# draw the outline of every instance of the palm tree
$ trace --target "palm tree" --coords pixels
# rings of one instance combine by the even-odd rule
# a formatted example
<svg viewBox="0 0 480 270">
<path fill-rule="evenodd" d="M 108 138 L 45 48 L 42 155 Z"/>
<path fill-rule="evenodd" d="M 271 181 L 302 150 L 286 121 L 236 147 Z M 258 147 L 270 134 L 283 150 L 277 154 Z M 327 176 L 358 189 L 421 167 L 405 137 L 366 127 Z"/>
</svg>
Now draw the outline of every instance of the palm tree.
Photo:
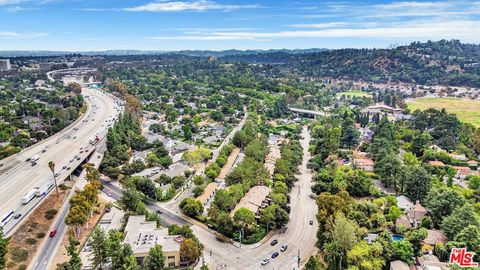
<svg viewBox="0 0 480 270">
<path fill-rule="evenodd" d="M 56 179 L 55 170 L 55 163 L 53 161 L 49 161 L 48 164 L 49 167 L 52 172 L 54 180 L 54 181 L 56 192 L 57 197 L 59 196 L 57 183 Z"/>
</svg>

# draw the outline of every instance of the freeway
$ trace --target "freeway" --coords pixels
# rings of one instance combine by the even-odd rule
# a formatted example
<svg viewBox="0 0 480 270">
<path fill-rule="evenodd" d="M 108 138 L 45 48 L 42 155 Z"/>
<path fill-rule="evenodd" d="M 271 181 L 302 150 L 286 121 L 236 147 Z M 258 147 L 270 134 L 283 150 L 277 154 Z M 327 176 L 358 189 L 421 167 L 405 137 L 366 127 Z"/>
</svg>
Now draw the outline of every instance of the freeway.
<svg viewBox="0 0 480 270">
<path fill-rule="evenodd" d="M 8 236 L 14 229 L 31 211 L 38 204 L 42 198 L 35 198 L 26 205 L 21 204 L 22 197 L 28 192 L 54 178 L 48 166 L 48 161 L 53 161 L 56 165 L 57 180 L 59 184 L 71 175 L 72 171 L 95 149 L 88 142 L 97 136 L 104 137 L 109 126 L 117 116 L 121 110 L 115 97 L 93 88 L 83 88 L 82 92 L 88 105 L 86 112 L 72 124 L 60 132 L 14 155 L 0 161 L 0 185 L 2 189 L 0 196 L 0 218 L 4 217 L 9 211 L 13 211 L 17 214 L 21 214 L 20 219 L 12 219 L 3 227 Z M 34 167 L 26 160 L 35 155 L 39 155 L 39 159 Z"/>
<path fill-rule="evenodd" d="M 306 126 L 301 133 L 303 138 L 300 142 L 303 148 L 302 163 L 299 167 L 300 175 L 291 192 L 291 206 L 290 219 L 287 225 L 288 229 L 284 233 L 276 232 L 269 240 L 259 244 L 241 246 L 237 243 L 233 244 L 219 241 L 213 231 L 198 225 L 178 212 L 178 205 L 174 203 L 169 204 L 153 203 L 146 203 L 147 208 L 151 211 L 162 210 L 162 225 L 167 226 L 173 224 L 189 224 L 197 237 L 205 247 L 203 257 L 206 263 L 212 269 L 298 269 L 298 256 L 300 255 L 301 266 L 305 263 L 315 248 L 316 236 L 318 225 L 316 219 L 317 207 L 315 201 L 310 198 L 312 182 L 312 171 L 306 167 L 311 157 L 308 148 L 310 140 L 310 134 Z M 121 188 L 105 180 L 101 180 L 104 187 L 103 192 L 115 200 L 120 200 L 122 192 Z M 270 258 L 275 250 L 281 254 L 265 266 L 261 266 L 261 261 L 266 258 Z M 289 246 L 285 252 L 280 252 L 280 247 L 285 244 Z M 270 246 L 270 241 L 277 238 L 278 244 L 274 246 Z M 199 263 L 195 269 L 201 268 Z M 181 195 L 179 199 L 185 197 Z M 310 226 L 310 221 L 314 222 Z"/>
</svg>

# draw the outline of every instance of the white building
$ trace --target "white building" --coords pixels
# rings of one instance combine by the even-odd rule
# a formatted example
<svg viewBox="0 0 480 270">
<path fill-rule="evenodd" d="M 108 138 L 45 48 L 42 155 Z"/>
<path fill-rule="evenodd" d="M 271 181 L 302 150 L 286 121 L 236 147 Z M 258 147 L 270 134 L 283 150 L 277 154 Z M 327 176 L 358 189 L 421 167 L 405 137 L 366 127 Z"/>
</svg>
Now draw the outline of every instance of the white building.
<svg viewBox="0 0 480 270">
<path fill-rule="evenodd" d="M 11 67 L 10 60 L 8 59 L 0 59 L 0 71 L 7 71 L 11 69 Z"/>
</svg>

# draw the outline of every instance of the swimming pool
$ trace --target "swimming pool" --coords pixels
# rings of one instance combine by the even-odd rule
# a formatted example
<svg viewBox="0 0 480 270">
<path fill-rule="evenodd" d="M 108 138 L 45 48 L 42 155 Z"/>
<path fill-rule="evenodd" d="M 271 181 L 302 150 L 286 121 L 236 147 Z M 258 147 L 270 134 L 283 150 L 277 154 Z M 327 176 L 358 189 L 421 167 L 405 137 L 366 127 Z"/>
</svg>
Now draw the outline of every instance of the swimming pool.
<svg viewBox="0 0 480 270">
<path fill-rule="evenodd" d="M 392 240 L 395 241 L 400 241 L 404 239 L 405 238 L 401 235 L 395 234 L 392 235 Z"/>
</svg>

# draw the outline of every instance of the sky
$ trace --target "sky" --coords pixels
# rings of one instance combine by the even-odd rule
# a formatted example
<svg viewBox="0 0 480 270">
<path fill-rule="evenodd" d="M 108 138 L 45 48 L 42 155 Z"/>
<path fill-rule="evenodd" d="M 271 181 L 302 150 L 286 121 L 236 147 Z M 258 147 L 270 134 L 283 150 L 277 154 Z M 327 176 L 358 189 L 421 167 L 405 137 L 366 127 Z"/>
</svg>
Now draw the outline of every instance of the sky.
<svg viewBox="0 0 480 270">
<path fill-rule="evenodd" d="M 182 50 L 270 49 L 339 48 L 386 48 L 416 41 L 456 39 L 469 43 L 480 43 L 480 1 L 443 0 L 439 1 L 398 1 L 376 0 L 355 1 L 273 0 L 131 0 L 0 0 L 0 50 L 61 50 L 65 51 L 120 50 L 128 49 L 169 51 Z"/>
</svg>

